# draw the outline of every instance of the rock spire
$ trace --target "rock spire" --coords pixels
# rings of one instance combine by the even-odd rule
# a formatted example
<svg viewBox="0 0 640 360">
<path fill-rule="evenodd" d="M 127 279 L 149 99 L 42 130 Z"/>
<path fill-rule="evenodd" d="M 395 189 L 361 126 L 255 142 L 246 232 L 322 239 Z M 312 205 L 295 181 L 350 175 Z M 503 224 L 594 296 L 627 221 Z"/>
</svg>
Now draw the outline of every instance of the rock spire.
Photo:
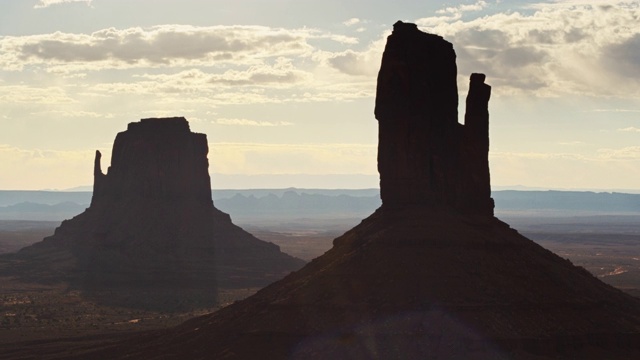
<svg viewBox="0 0 640 360">
<path fill-rule="evenodd" d="M 399 22 L 394 25 L 393 33 L 388 37 L 378 77 L 375 112 L 379 125 L 378 167 L 380 174 L 381 197 L 384 205 L 393 206 L 412 204 L 425 204 L 438 207 L 445 206 L 467 213 L 493 215 L 493 201 L 490 196 L 488 157 L 489 144 L 488 123 L 488 104 L 491 87 L 484 83 L 484 74 L 472 74 L 467 99 L 467 111 L 464 125 L 458 123 L 458 101 L 456 55 L 452 45 L 439 36 L 422 32 L 413 24 Z"/>
</svg>

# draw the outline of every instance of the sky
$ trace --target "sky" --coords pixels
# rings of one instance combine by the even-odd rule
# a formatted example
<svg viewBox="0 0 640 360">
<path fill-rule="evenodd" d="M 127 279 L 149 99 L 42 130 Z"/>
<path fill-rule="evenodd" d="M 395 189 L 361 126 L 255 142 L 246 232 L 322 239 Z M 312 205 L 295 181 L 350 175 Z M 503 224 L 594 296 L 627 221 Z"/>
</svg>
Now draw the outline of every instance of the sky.
<svg viewBox="0 0 640 360">
<path fill-rule="evenodd" d="M 185 116 L 193 131 L 207 134 L 212 188 L 377 188 L 377 122 L 373 115 L 376 79 L 386 38 L 397 20 L 416 23 L 422 31 L 439 34 L 452 43 L 457 54 L 460 122 L 463 118 L 468 76 L 473 72 L 484 72 L 492 89 L 490 112 L 490 165 L 493 188 L 520 186 L 550 189 L 640 190 L 640 1 L 567 0 L 539 1 L 280 0 L 0 0 L 0 190 L 68 189 L 92 184 L 94 150 L 103 152 L 102 169 L 108 168 L 113 139 L 131 123 L 148 117 Z"/>
</svg>

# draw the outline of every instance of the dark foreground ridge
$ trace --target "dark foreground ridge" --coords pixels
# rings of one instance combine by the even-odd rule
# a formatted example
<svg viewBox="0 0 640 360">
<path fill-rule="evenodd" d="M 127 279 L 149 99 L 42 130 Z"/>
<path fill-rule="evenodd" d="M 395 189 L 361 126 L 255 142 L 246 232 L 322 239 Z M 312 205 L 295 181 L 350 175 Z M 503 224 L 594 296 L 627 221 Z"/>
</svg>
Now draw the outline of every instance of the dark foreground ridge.
<svg viewBox="0 0 640 360">
<path fill-rule="evenodd" d="M 282 253 L 278 246 L 259 240 L 232 223 L 229 216 L 215 208 L 211 199 L 210 181 L 207 156 L 208 150 L 206 135 L 191 132 L 187 120 L 183 118 L 159 118 L 130 123 L 127 130 L 118 134 L 113 145 L 111 165 L 105 175 L 101 169 L 101 153 L 96 151 L 93 195 L 90 207 L 73 219 L 64 221 L 54 234 L 12 256 L 14 263 L 12 273 L 25 281 L 44 282 L 65 282 L 102 302 L 153 309 L 174 310 L 197 307 L 209 307 L 215 304 L 218 287 L 226 288 L 264 286 L 303 266 L 303 261 Z"/>
<path fill-rule="evenodd" d="M 488 192 L 488 169 L 485 162 L 488 150 L 486 102 L 490 94 L 482 75 L 472 75 L 466 126 L 455 123 L 455 64 L 452 46 L 440 37 L 420 32 L 415 25 L 397 23 L 388 39 L 381 71 L 376 111 L 380 124 L 379 157 L 383 205 L 372 215 L 334 241 L 333 248 L 301 269 L 244 300 L 171 329 L 140 335 L 93 353 L 74 356 L 96 359 L 419 359 L 537 359 L 541 358 L 620 359 L 640 358 L 640 301 L 605 284 L 585 271 L 530 241 L 493 216 Z"/>
</svg>

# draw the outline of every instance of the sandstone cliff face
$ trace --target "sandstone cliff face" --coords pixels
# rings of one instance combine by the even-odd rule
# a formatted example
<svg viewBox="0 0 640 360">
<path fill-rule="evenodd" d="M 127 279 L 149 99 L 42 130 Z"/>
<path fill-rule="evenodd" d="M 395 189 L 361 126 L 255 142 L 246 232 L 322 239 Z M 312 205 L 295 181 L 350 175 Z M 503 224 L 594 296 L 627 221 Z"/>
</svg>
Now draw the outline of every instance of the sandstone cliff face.
<svg viewBox="0 0 640 360">
<path fill-rule="evenodd" d="M 111 165 L 105 175 L 101 168 L 101 154 L 97 151 L 94 167 L 94 191 L 91 205 L 84 213 L 63 222 L 54 235 L 15 254 L 21 263 L 15 274 L 32 281 L 65 281 L 104 302 L 103 293 L 111 293 L 108 300 L 117 304 L 174 309 L 214 305 L 218 288 L 263 286 L 302 266 L 304 262 L 281 252 L 278 246 L 259 240 L 232 223 L 229 216 L 215 208 L 212 201 L 207 155 L 208 147 L 205 135 L 191 132 L 185 118 L 163 118 L 159 119 L 145 119 L 129 125 L 127 130 L 118 134 L 114 143 Z M 118 292 L 124 295 L 118 300 Z"/>
<path fill-rule="evenodd" d="M 488 157 L 488 106 L 490 87 L 484 83 L 484 74 L 473 74 L 467 100 L 467 112 L 464 126 L 458 123 L 458 105 L 456 56 L 451 44 L 439 36 L 422 32 L 413 24 L 397 22 L 387 41 L 378 78 L 375 113 L 379 123 L 378 167 L 380 174 L 381 197 L 384 205 L 428 204 L 451 207 L 463 212 L 489 215 L 493 215 L 493 202 L 490 196 Z"/>
</svg>

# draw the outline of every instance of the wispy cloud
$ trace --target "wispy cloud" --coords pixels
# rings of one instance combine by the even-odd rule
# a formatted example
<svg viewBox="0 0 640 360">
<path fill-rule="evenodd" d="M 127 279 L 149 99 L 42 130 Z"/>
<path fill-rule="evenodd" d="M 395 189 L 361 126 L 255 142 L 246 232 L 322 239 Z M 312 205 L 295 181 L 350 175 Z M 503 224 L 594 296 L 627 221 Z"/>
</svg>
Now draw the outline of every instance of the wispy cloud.
<svg viewBox="0 0 640 360">
<path fill-rule="evenodd" d="M 308 43 L 308 39 L 327 39 L 343 44 L 354 44 L 358 42 L 357 38 L 310 29 L 288 29 L 259 26 L 222 26 L 200 27 L 184 25 L 161 25 L 148 28 L 105 29 L 89 34 L 80 34 L 56 32 L 49 34 L 22 36 L 8 36 L 0 38 L 0 67 L 6 70 L 20 70 L 27 65 L 37 65 L 49 69 L 56 69 L 63 65 L 74 64 L 76 69 L 86 68 L 91 69 L 153 67 L 188 64 L 192 66 L 230 63 L 235 64 L 239 62 L 246 64 L 271 57 L 310 55 L 314 48 Z"/>
<path fill-rule="evenodd" d="M 625 127 L 627 128 L 622 128 L 616 130 L 623 132 L 640 132 L 640 128 L 634 127 Z"/>
<path fill-rule="evenodd" d="M 448 7 L 436 11 L 437 14 L 459 14 L 464 12 L 475 11 L 479 11 L 483 9 L 488 6 L 487 2 L 480 0 L 475 3 L 471 4 L 463 4 L 453 7 Z"/>
<path fill-rule="evenodd" d="M 351 18 L 347 20 L 342 23 L 346 26 L 352 26 L 360 23 L 362 21 L 358 18 Z"/>
<path fill-rule="evenodd" d="M 104 29 L 88 34 L 63 33 L 59 32 L 37 35 L 0 37 L 0 70 L 30 74 L 38 73 L 37 78 L 48 84 L 59 84 L 61 77 L 87 95 L 96 96 L 113 95 L 117 93 L 156 95 L 186 93 L 191 95 L 181 101 L 190 103 L 210 101 L 215 105 L 277 102 L 344 101 L 371 96 L 373 79 L 366 83 L 361 80 L 353 81 L 349 76 L 359 72 L 372 73 L 369 69 L 378 65 L 357 69 L 358 63 L 375 64 L 368 54 L 354 54 L 342 51 L 326 52 L 321 49 L 326 43 L 311 40 L 323 39 L 335 42 L 333 49 L 344 49 L 358 43 L 357 38 L 310 28 L 290 29 L 259 26 L 219 26 L 203 27 L 183 25 L 160 25 L 148 28 Z M 4 95 L 0 89 L 0 98 L 15 99 L 17 103 L 27 102 L 40 92 L 16 91 Z M 129 71 L 128 78 L 110 76 L 116 71 Z M 63 86 L 61 91 L 72 93 L 73 86 Z"/>
<path fill-rule="evenodd" d="M 368 76 L 375 75 L 380 62 L 380 54 L 374 53 L 370 51 L 359 52 L 351 50 L 347 50 L 343 52 L 332 54 L 327 60 L 330 65 L 341 72 L 351 75 L 366 75 Z"/>
<path fill-rule="evenodd" d="M 640 58 L 636 55 L 640 49 L 640 29 L 637 25 L 637 20 L 640 16 L 640 0 L 624 1 L 620 0 L 603 3 L 591 1 L 551 2 L 542 2 L 524 12 L 503 12 L 465 20 L 461 16 L 463 8 L 445 8 L 434 16 L 419 19 L 415 21 L 423 30 L 441 35 L 456 46 L 459 73 L 484 72 L 491 78 L 497 95 L 512 94 L 520 92 L 548 97 L 554 97 L 570 94 L 629 97 L 640 92 L 640 79 L 636 76 L 640 69 Z M 483 8 L 487 3 L 478 2 L 466 8 L 470 10 Z"/>
<path fill-rule="evenodd" d="M 528 4 L 524 5 L 525 8 L 532 9 L 545 9 L 551 5 L 555 7 L 563 7 L 568 8 L 576 6 L 606 6 L 615 4 L 620 3 L 620 0 L 551 0 L 548 2 L 544 2 Z"/>
<path fill-rule="evenodd" d="M 256 26 L 226 26 L 198 27 L 182 25 L 163 25 L 146 29 L 140 28 L 117 29 L 111 28 L 98 31 L 91 34 L 74 34 L 57 32 L 50 34 L 14 37 L 3 37 L 0 41 L 0 48 L 5 52 L 0 58 L 0 65 L 6 69 L 16 69 L 28 64 L 38 64 L 48 67 L 53 65 L 70 63 L 83 64 L 87 67 L 113 67 L 117 68 L 177 65 L 181 62 L 205 61 L 211 64 L 298 54 L 311 51 L 312 47 L 306 43 L 309 38 L 322 35 L 309 30 L 289 30 Z"/>
<path fill-rule="evenodd" d="M 598 109 L 588 110 L 585 112 L 604 112 L 623 113 L 627 113 L 625 112 L 634 113 L 640 113 L 640 109 L 625 109 L 614 108 L 610 109 Z"/>
<path fill-rule="evenodd" d="M 295 68 L 289 59 L 279 58 L 273 66 L 253 66 L 244 71 L 229 70 L 222 74 L 214 75 L 208 81 L 215 84 L 233 85 L 249 85 L 272 84 L 278 84 L 283 85 L 301 82 L 311 75 Z"/>
<path fill-rule="evenodd" d="M 334 69 L 351 76 L 368 76 L 373 79 L 379 68 L 386 41 L 386 34 L 370 44 L 366 49 L 357 51 L 350 49 L 338 52 L 316 52 L 314 56 Z"/>
<path fill-rule="evenodd" d="M 627 147 L 613 149 L 602 149 L 598 150 L 599 156 L 604 159 L 611 160 L 640 160 L 640 146 L 631 146 Z"/>
<path fill-rule="evenodd" d="M 153 81 L 158 83 L 167 88 L 178 89 L 182 91 L 187 91 L 195 89 L 199 87 L 210 87 L 213 85 L 236 86 L 262 86 L 267 85 L 273 87 L 289 86 L 307 81 L 312 75 L 295 67 L 290 59 L 284 58 L 277 58 L 273 64 L 262 63 L 258 63 L 247 68 L 239 70 L 233 69 L 227 70 L 221 73 L 207 73 L 197 68 L 182 71 L 170 74 L 146 74 L 134 75 L 134 77 Z"/>
<path fill-rule="evenodd" d="M 47 8 L 53 5 L 56 5 L 68 3 L 85 3 L 89 6 L 92 2 L 92 0 L 38 0 L 40 1 L 36 4 L 34 6 L 35 9 Z"/>
<path fill-rule="evenodd" d="M 114 115 L 110 113 L 99 113 L 90 111 L 76 110 L 72 110 L 49 110 L 31 113 L 31 115 L 40 115 L 49 117 L 53 115 L 57 118 L 87 118 L 85 119 L 94 118 L 114 118 Z"/>
<path fill-rule="evenodd" d="M 414 20 L 422 30 L 440 35 L 454 44 L 457 55 L 459 75 L 466 76 L 473 72 L 484 72 L 491 81 L 496 96 L 524 94 L 528 96 L 551 97 L 570 95 L 633 97 L 640 91 L 640 79 L 636 75 L 640 70 L 640 61 L 637 54 L 640 49 L 640 30 L 637 26 L 637 20 L 640 16 L 640 1 L 612 0 L 606 2 L 574 1 L 542 2 L 521 12 L 511 11 L 466 18 L 469 14 L 486 9 L 492 5 L 485 1 L 440 9 L 433 16 Z M 367 49 L 349 49 L 342 51 L 321 54 L 327 64 L 342 73 L 355 76 L 376 74 L 384 44 L 385 33 L 378 41 L 372 42 Z"/>
<path fill-rule="evenodd" d="M 290 126 L 294 124 L 286 121 L 259 121 L 246 119 L 230 118 L 220 118 L 213 121 L 212 123 L 219 125 L 245 126 L 269 127 L 284 126 Z"/>
<path fill-rule="evenodd" d="M 561 142 L 557 143 L 560 145 L 567 146 L 573 146 L 582 145 L 585 143 L 581 141 L 568 141 L 566 142 Z"/>
<path fill-rule="evenodd" d="M 483 9 L 489 5 L 484 1 L 478 1 L 473 4 L 462 4 L 457 6 L 451 7 L 447 7 L 436 11 L 437 16 L 428 17 L 419 19 L 417 23 L 422 26 L 434 26 L 440 23 L 447 22 L 451 22 L 460 20 L 465 12 L 472 12 L 479 11 Z"/>
</svg>

